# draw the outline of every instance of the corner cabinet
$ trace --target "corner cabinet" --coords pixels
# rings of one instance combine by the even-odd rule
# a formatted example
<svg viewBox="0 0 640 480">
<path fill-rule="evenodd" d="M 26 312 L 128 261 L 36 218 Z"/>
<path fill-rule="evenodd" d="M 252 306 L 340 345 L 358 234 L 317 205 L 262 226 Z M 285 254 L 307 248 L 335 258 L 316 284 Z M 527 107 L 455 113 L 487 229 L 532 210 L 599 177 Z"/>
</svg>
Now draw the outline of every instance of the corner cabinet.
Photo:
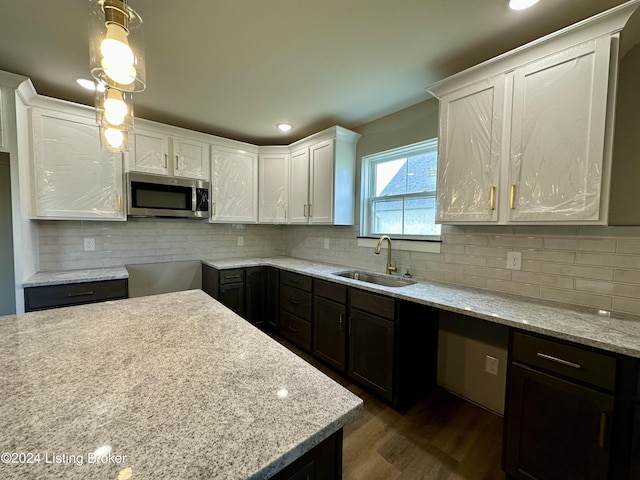
<svg viewBox="0 0 640 480">
<path fill-rule="evenodd" d="M 354 221 L 355 193 L 355 147 L 360 135 L 343 128 L 336 126 L 291 145 L 291 162 L 289 184 L 289 223 L 352 225 Z"/>
<path fill-rule="evenodd" d="M 611 151 L 618 51 L 619 33 L 637 4 L 626 4 L 543 38 L 428 87 L 428 91 L 440 99 L 437 223 L 457 224 L 607 224 L 608 218 L 612 155 Z"/>
<path fill-rule="evenodd" d="M 33 199 L 32 218 L 45 219 L 109 220 L 125 220 L 123 192 L 122 154 L 109 152 L 101 148 L 98 128 L 92 112 L 65 102 L 55 102 L 55 110 L 40 108 L 32 108 L 31 115 L 33 148 L 32 152 Z"/>
<path fill-rule="evenodd" d="M 211 222 L 256 223 L 258 219 L 258 158 L 256 154 L 242 150 L 220 147 L 213 145 L 211 152 Z"/>
<path fill-rule="evenodd" d="M 290 158 L 289 150 L 285 151 L 264 152 L 265 148 L 261 148 L 258 158 L 259 164 L 258 170 L 259 174 L 259 182 L 258 189 L 259 199 L 258 214 L 260 223 L 282 224 L 288 221 L 289 184 Z"/>
</svg>

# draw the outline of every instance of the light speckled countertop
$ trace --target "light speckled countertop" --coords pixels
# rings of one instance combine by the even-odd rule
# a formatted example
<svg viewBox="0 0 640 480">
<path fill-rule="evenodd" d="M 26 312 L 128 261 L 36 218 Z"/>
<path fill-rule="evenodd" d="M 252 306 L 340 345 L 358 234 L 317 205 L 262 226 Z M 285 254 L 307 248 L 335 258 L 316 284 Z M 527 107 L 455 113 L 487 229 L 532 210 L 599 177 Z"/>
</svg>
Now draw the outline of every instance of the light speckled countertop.
<svg viewBox="0 0 640 480">
<path fill-rule="evenodd" d="M 567 305 L 530 299 L 522 297 L 427 281 L 418 281 L 414 285 L 399 287 L 386 287 L 340 277 L 332 273 L 351 269 L 344 266 L 319 263 L 287 257 L 203 261 L 203 263 L 219 269 L 265 265 L 308 275 L 318 278 L 383 294 L 400 299 L 411 301 L 505 325 L 615 352 L 640 358 L 640 317 L 631 315 L 619 316 L 602 315 L 592 309 L 573 308 Z"/>
<path fill-rule="evenodd" d="M 12 464 L 0 463 L 0 479 L 117 479 L 120 472 L 131 467 L 132 479 L 228 479 L 267 478 L 341 428 L 350 419 L 356 416 L 363 405 L 360 399 L 198 289 L 189 291 L 0 317 L 0 453 L 11 452 L 40 453 L 40 463 Z M 111 447 L 111 464 L 88 464 L 89 454 L 104 446 Z"/>
<path fill-rule="evenodd" d="M 128 272 L 125 266 L 120 267 L 116 267 L 60 271 L 40 272 L 28 278 L 23 284 L 24 287 L 31 287 L 53 285 L 76 283 L 94 281 L 102 281 L 128 278 Z"/>
<path fill-rule="evenodd" d="M 387 287 L 365 283 L 337 276 L 332 273 L 351 269 L 342 265 L 334 265 L 288 257 L 271 257 L 267 258 L 237 258 L 224 260 L 202 261 L 207 265 L 220 269 L 259 266 L 271 266 L 383 294 L 405 300 L 412 301 L 481 319 L 570 341 L 640 358 L 640 317 L 631 315 L 602 315 L 592 309 L 583 309 L 564 304 L 548 302 L 441 283 L 418 280 L 415 285 L 397 288 Z M 29 282 L 40 275 L 47 275 L 47 281 L 54 283 L 64 283 L 57 280 L 56 272 L 38 274 L 27 281 Z M 95 279 L 77 270 L 79 281 L 88 281 Z M 62 278 L 73 278 L 73 272 L 60 272 Z"/>
</svg>

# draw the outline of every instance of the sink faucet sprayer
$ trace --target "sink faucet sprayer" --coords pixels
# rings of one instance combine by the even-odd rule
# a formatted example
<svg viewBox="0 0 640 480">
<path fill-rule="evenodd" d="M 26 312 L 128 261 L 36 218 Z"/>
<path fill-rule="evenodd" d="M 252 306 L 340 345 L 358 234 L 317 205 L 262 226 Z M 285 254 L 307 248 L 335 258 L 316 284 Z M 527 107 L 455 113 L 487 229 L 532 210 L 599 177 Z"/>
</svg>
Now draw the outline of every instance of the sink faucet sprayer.
<svg viewBox="0 0 640 480">
<path fill-rule="evenodd" d="M 388 235 L 384 235 L 380 237 L 380 238 L 375 248 L 374 253 L 376 254 L 380 254 L 381 244 L 385 239 L 388 243 L 388 251 L 386 269 L 386 274 L 390 274 L 393 272 L 397 271 L 397 262 L 395 266 L 391 266 L 391 259 L 392 249 L 391 240 Z"/>
</svg>

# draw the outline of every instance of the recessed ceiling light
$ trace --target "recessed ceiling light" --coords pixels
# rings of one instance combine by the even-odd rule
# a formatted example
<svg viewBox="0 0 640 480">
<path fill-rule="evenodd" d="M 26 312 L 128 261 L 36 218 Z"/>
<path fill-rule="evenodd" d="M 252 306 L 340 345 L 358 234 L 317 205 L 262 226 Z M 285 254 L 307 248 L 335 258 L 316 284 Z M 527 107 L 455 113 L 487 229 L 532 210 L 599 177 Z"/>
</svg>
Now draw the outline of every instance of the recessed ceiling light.
<svg viewBox="0 0 640 480">
<path fill-rule="evenodd" d="M 534 4 L 538 3 L 539 0 L 509 0 L 509 7 L 513 10 L 523 10 L 528 8 L 534 5 Z"/>
<path fill-rule="evenodd" d="M 278 128 L 278 129 L 284 132 L 290 131 L 292 128 L 293 127 L 289 124 L 285 123 L 280 123 L 275 126 Z"/>
</svg>

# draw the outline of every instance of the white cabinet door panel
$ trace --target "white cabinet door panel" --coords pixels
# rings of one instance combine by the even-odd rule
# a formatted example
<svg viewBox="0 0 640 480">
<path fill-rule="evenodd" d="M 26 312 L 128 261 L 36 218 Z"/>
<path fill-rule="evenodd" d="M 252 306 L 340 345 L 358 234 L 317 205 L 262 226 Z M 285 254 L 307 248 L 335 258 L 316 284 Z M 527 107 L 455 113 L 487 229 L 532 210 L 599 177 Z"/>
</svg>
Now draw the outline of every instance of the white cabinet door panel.
<svg viewBox="0 0 640 480">
<path fill-rule="evenodd" d="M 582 44 L 519 69 L 515 71 L 511 140 L 510 187 L 513 197 L 509 210 L 509 221 L 598 221 L 600 212 L 600 195 L 602 183 L 605 129 L 609 67 L 609 37 Z"/>
<path fill-rule="evenodd" d="M 166 175 L 169 173 L 168 155 L 169 153 L 168 136 L 153 132 L 136 129 L 134 135 L 134 144 L 131 169 L 136 171 Z"/>
<path fill-rule="evenodd" d="M 122 196 L 123 187 L 122 164 L 122 154 L 109 152 L 101 148 L 98 127 L 89 119 L 33 109 L 32 117 L 34 138 L 34 149 L 35 217 L 42 218 L 104 219 L 124 219 Z"/>
<path fill-rule="evenodd" d="M 259 222 L 264 223 L 286 223 L 288 214 L 288 198 L 289 154 L 263 154 L 259 156 Z"/>
<path fill-rule="evenodd" d="M 439 157 L 438 163 L 437 222 L 497 221 L 497 199 L 500 176 L 502 118 L 504 79 L 499 77 L 469 87 L 441 98 Z"/>
<path fill-rule="evenodd" d="M 335 167 L 334 148 L 334 140 L 329 140 L 312 146 L 310 149 L 310 161 L 309 165 L 311 176 L 309 195 L 309 208 L 308 213 L 311 223 L 333 223 L 334 194 L 334 171 Z"/>
<path fill-rule="evenodd" d="M 292 153 L 291 158 L 290 186 L 289 191 L 289 223 L 308 223 L 309 181 L 309 153 L 308 149 L 303 149 Z"/>
<path fill-rule="evenodd" d="M 208 146 L 201 142 L 175 137 L 173 137 L 174 176 L 203 179 L 208 179 Z"/>
<path fill-rule="evenodd" d="M 238 151 L 232 151 L 214 148 L 211 153 L 211 170 L 212 174 L 211 189 L 211 220 L 221 222 L 254 223 L 258 220 L 257 185 L 258 179 L 258 162 L 257 155 Z"/>
</svg>

